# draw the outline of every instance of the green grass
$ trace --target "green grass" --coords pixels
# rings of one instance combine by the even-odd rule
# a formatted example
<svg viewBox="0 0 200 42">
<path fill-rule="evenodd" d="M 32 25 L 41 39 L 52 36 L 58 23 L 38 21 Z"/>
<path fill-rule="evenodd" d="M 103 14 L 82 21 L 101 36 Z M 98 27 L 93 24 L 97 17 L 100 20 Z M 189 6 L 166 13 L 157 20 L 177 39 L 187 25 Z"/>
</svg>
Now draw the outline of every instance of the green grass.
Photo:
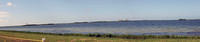
<svg viewBox="0 0 200 42">
<path fill-rule="evenodd" d="M 197 36 L 196 38 L 194 37 L 187 37 L 181 36 L 178 38 L 170 38 L 170 35 L 169 38 L 154 38 L 154 36 L 138 36 L 139 37 L 150 37 L 146 39 L 131 39 L 133 38 L 129 39 L 121 38 L 113 37 L 115 38 L 101 37 L 95 37 L 81 36 L 65 35 L 53 34 L 43 33 L 25 32 L 11 31 L 0 31 L 0 35 L 12 37 L 21 38 L 30 39 L 41 40 L 41 38 L 46 38 L 46 41 L 49 42 L 59 42 L 57 41 L 64 42 L 68 42 L 72 41 L 77 42 L 200 42 L 200 38 L 199 40 Z M 1 41 L 5 39 L 0 38 L 0 42 Z M 167 36 L 158 36 L 161 37 L 169 37 Z M 133 36 L 136 37 L 137 37 L 137 36 Z M 181 37 L 182 37 L 183 38 L 179 38 Z"/>
<path fill-rule="evenodd" d="M 46 38 L 46 41 L 49 42 L 66 41 L 64 42 L 68 41 L 68 42 L 73 40 L 78 42 L 79 41 L 84 41 L 82 42 L 87 41 L 88 42 L 92 41 L 96 41 L 99 40 L 97 41 L 108 42 L 113 42 L 111 41 L 118 42 L 122 41 L 120 42 L 125 41 L 133 41 L 131 39 L 127 39 L 113 38 L 99 38 L 93 37 L 79 36 L 65 36 L 57 35 L 45 34 L 41 34 L 29 33 L 15 32 L 4 31 L 0 31 L 0 35 L 2 35 L 12 37 L 22 38 L 29 39 L 41 40 L 41 38 Z"/>
</svg>

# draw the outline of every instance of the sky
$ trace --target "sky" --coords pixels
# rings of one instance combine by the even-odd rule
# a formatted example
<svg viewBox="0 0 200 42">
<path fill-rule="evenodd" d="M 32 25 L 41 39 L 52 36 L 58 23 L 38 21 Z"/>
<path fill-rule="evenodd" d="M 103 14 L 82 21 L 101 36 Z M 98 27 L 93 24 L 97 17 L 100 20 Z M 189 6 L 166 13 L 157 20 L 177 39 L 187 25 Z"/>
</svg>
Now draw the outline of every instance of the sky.
<svg viewBox="0 0 200 42">
<path fill-rule="evenodd" d="M 200 0 L 0 0 L 0 26 L 22 25 L 25 24 L 33 24 L 52 23 L 69 23 L 74 22 L 93 21 L 113 21 L 126 19 L 127 20 L 170 20 L 182 18 L 191 19 L 200 19 Z"/>
</svg>

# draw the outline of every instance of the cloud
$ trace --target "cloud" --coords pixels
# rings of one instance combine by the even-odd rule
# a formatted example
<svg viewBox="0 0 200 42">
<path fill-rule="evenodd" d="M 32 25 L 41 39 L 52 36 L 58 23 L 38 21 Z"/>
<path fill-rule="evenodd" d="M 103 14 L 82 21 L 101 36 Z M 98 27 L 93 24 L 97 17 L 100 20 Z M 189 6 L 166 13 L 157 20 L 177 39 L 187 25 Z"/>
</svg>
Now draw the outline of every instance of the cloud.
<svg viewBox="0 0 200 42">
<path fill-rule="evenodd" d="M 7 5 L 8 6 L 13 6 L 13 3 L 12 2 L 8 2 Z"/>
<path fill-rule="evenodd" d="M 9 13 L 5 11 L 0 11 L 0 18 L 8 17 L 9 15 Z"/>
<path fill-rule="evenodd" d="M 0 20 L 0 23 L 7 22 L 6 20 Z"/>
<path fill-rule="evenodd" d="M 2 20 L 1 18 L 4 18 L 9 16 L 9 13 L 5 11 L 0 11 L 0 19 L 0 23 L 5 22 L 6 22 L 6 20 Z"/>
</svg>

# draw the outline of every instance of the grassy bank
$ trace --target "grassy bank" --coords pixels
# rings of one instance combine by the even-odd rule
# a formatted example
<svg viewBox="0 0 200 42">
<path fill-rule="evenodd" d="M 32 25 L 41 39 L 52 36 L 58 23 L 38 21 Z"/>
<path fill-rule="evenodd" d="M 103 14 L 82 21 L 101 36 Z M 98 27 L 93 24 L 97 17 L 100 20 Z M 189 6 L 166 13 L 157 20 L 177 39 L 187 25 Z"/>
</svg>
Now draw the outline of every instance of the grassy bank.
<svg viewBox="0 0 200 42">
<path fill-rule="evenodd" d="M 127 41 L 131 42 L 132 40 L 131 39 L 127 39 L 115 38 L 100 38 L 94 37 L 80 36 L 76 35 L 78 34 L 67 35 L 53 34 L 49 33 L 45 33 L 33 32 L 29 32 L 15 31 L 0 31 L 0 35 L 12 37 L 22 38 L 29 39 L 41 40 L 41 38 L 46 38 L 46 41 L 49 42 L 59 42 L 57 41 L 63 42 L 61 41 L 65 42 L 76 41 L 74 42 L 78 41 L 77 42 L 81 41 L 92 42 L 97 42 L 95 41 L 102 42 L 118 42 Z M 71 36 L 74 35 L 76 36 Z"/>
<path fill-rule="evenodd" d="M 0 35 L 5 36 L 14 37 L 21 38 L 30 39 L 41 40 L 41 38 L 46 38 L 46 41 L 49 42 L 59 42 L 57 41 L 64 42 L 71 42 L 69 41 L 78 42 L 82 41 L 85 42 L 192 42 L 190 41 L 195 42 L 200 42 L 200 38 L 199 40 L 200 37 L 196 36 L 172 36 L 165 35 L 161 36 L 145 35 L 121 35 L 105 34 L 97 34 L 99 33 L 93 34 L 54 34 L 48 33 L 32 32 L 16 31 L 0 31 Z"/>
</svg>

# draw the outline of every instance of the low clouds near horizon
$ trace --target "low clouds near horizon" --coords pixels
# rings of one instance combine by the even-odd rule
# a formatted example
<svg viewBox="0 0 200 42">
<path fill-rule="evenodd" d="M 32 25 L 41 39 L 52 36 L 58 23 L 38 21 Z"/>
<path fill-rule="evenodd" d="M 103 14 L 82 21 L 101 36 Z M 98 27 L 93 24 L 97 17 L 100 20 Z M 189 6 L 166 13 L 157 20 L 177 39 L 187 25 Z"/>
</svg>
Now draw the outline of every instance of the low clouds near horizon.
<svg viewBox="0 0 200 42">
<path fill-rule="evenodd" d="M 0 11 L 0 23 L 7 21 L 2 19 L 3 18 L 9 17 L 9 13 L 5 11 Z"/>
<path fill-rule="evenodd" d="M 7 11 L 0 10 L 0 23 L 5 22 L 7 21 L 2 18 L 5 18 L 9 17 L 9 12 Z M 8 2 L 6 3 L 2 4 L 4 3 L 0 3 L 1 8 L 2 7 L 7 7 L 5 6 L 12 7 L 13 5 L 13 3 L 12 2 Z"/>
<path fill-rule="evenodd" d="M 0 11 L 0 18 L 8 17 L 9 15 L 9 13 L 5 11 Z"/>
</svg>

